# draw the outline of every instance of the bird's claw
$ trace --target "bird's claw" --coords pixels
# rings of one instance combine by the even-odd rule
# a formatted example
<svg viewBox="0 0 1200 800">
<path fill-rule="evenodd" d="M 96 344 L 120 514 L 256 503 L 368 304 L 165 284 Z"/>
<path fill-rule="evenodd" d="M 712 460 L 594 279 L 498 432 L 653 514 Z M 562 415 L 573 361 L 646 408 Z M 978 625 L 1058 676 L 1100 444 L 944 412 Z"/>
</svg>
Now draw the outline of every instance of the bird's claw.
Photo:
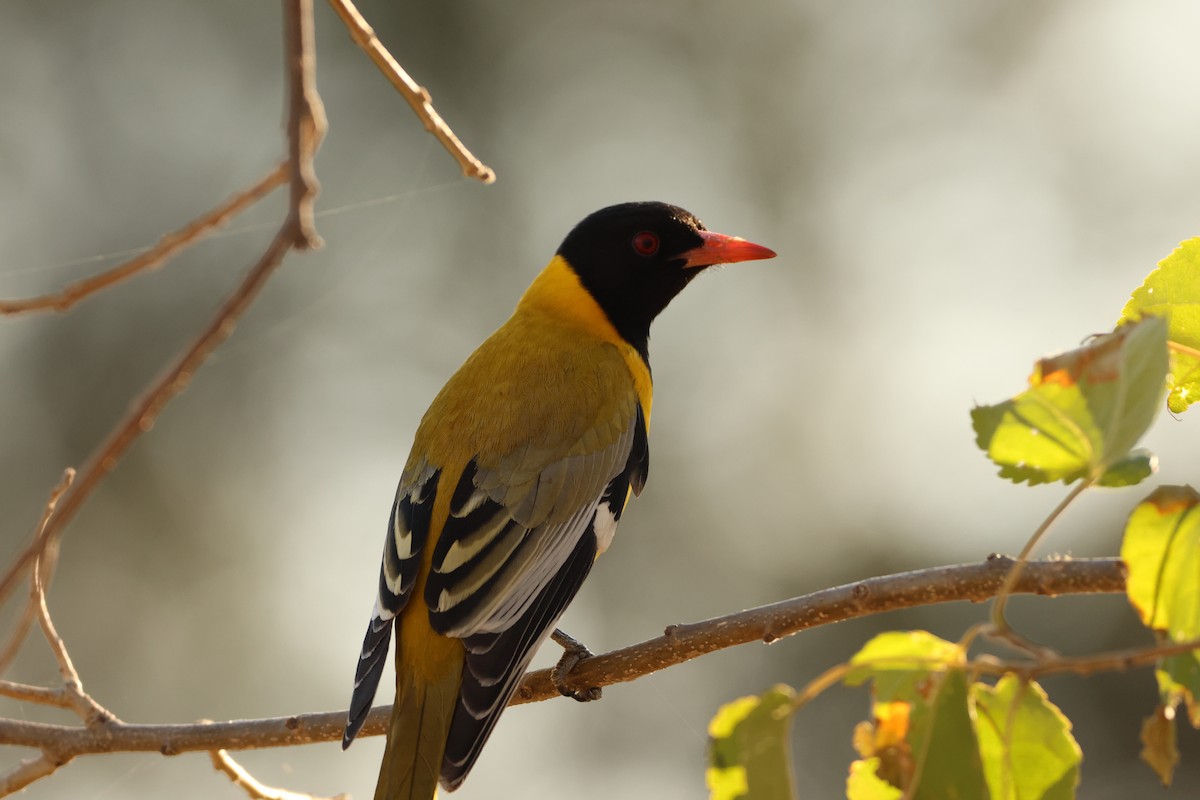
<svg viewBox="0 0 1200 800">
<path fill-rule="evenodd" d="M 552 670 L 550 675 L 553 685 L 563 696 L 572 698 L 579 702 L 588 702 L 600 699 L 602 695 L 602 688 L 598 686 L 583 688 L 572 688 L 567 684 L 571 671 L 581 662 L 595 655 L 583 644 L 559 629 L 555 629 L 552 635 L 553 640 L 563 648 L 563 655 Z"/>
</svg>

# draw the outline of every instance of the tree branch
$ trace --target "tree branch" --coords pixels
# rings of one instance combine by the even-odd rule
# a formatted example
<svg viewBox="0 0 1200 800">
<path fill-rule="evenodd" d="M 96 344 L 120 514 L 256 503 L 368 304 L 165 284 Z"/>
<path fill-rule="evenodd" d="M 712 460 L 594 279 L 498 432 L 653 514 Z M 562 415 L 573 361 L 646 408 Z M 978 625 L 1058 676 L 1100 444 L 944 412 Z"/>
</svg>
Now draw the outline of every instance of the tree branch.
<svg viewBox="0 0 1200 800">
<path fill-rule="evenodd" d="M 754 641 L 771 642 L 809 628 L 899 609 L 963 600 L 979 602 L 995 596 L 1013 562 L 1007 557 L 996 557 L 980 564 L 948 566 L 873 578 L 717 618 L 691 624 L 670 626 L 664 636 L 581 661 L 567 678 L 571 686 L 592 687 L 628 681 L 706 653 Z M 168 756 L 185 752 L 276 747 L 339 740 L 346 720 L 345 710 L 263 719 L 167 725 L 143 725 L 112 721 L 97 729 L 0 719 L 0 744 L 36 747 L 64 760 L 80 755 L 113 752 L 158 752 Z M 1124 568 L 1118 559 L 1029 561 L 1014 591 L 1047 595 L 1123 592 Z M 551 681 L 549 669 L 528 674 L 512 705 L 560 696 Z M 391 707 L 379 706 L 371 710 L 360 736 L 382 735 L 385 731 Z"/>
<path fill-rule="evenodd" d="M 570 690 L 628 681 L 716 650 L 756 641 L 768 644 L 806 629 L 898 609 L 964 600 L 981 602 L 997 595 L 1015 561 L 1007 556 L 993 556 L 983 563 L 938 567 L 868 579 L 741 612 L 696 623 L 669 626 L 661 637 L 579 662 L 564 682 Z M 1028 561 L 1012 591 L 1047 596 L 1084 593 L 1118 593 L 1124 591 L 1124 566 L 1118 559 Z M 527 675 L 512 704 L 538 701 L 559 695 L 547 669 Z"/>
<path fill-rule="evenodd" d="M 428 91 L 416 83 L 383 45 L 372 28 L 350 0 L 329 0 L 331 6 L 344 23 L 352 40 L 364 51 L 379 70 L 399 92 L 422 122 L 426 130 L 434 135 L 459 164 L 465 176 L 476 179 L 485 184 L 493 183 L 496 177 L 494 170 L 477 159 L 462 143 L 435 109 Z"/>
</svg>

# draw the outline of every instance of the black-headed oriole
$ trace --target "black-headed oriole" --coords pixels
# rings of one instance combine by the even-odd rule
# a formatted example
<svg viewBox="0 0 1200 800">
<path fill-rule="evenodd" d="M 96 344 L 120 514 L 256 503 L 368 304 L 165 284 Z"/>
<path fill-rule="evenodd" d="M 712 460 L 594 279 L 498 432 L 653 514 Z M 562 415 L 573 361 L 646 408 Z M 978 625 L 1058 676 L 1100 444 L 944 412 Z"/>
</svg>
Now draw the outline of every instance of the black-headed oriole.
<svg viewBox="0 0 1200 800">
<path fill-rule="evenodd" d="M 382 673 L 393 626 L 396 630 L 396 695 L 375 800 L 432 800 L 439 782 L 449 791 L 463 782 L 536 651 L 581 586 L 598 554 L 608 548 L 630 493 L 639 494 L 647 478 L 652 385 L 648 359 L 649 324 L 704 267 L 775 256 L 771 250 L 736 237 L 710 232 L 690 212 L 664 203 L 645 202 L 611 206 L 588 216 L 570 232 L 553 258 L 525 292 L 512 316 L 468 358 L 436 397 L 420 424 L 389 517 L 376 603 L 361 652 L 343 745 L 348 746 L 364 722 Z"/>
</svg>

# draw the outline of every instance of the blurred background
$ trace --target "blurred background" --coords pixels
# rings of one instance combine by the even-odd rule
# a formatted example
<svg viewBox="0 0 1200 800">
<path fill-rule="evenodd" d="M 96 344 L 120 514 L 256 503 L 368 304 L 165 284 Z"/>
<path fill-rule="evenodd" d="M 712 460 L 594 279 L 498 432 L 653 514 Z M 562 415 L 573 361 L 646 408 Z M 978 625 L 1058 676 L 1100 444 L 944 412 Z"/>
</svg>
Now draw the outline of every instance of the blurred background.
<svg viewBox="0 0 1200 800">
<path fill-rule="evenodd" d="M 610 202 L 658 198 L 694 210 L 711 228 L 771 245 L 780 258 L 726 269 L 697 281 L 657 324 L 651 345 L 656 385 L 651 482 L 562 624 L 598 652 L 652 637 L 670 623 L 694 621 L 865 577 L 1016 551 L 1066 490 L 1007 485 L 974 445 L 968 409 L 1020 392 L 1035 358 L 1111 328 L 1131 290 L 1180 240 L 1200 234 L 1199 4 L 1113 0 L 759 2 L 360 2 L 360 8 L 459 135 L 500 177 L 490 188 L 467 180 L 350 40 L 329 7 L 317 3 L 318 82 L 331 122 L 319 159 L 321 252 L 291 256 L 233 336 L 120 465 L 68 529 L 50 605 L 89 691 L 127 721 L 158 722 L 264 716 L 344 708 L 373 592 L 389 503 L 420 415 L 455 366 L 498 324 L 577 219 Z M 98 0 L 87 4 L 5 0 L 0 14 L 0 297 L 43 293 L 117 262 L 262 176 L 284 152 L 279 3 Z M 64 465 L 80 465 L 139 393 L 191 339 L 266 244 L 284 206 L 282 193 L 167 266 L 61 314 L 0 319 L 0 560 L 21 548 Z M 986 610 L 966 604 L 885 615 L 721 653 L 606 691 L 602 703 L 549 702 L 510 710 L 458 798 L 702 798 L 706 724 L 719 704 L 782 681 L 801 686 L 881 629 L 921 627 L 955 639 Z M 1151 674 L 1047 679 L 1049 694 L 1071 718 L 1085 754 L 1082 798 L 1156 795 L 1157 780 L 1137 761 L 1139 721 L 1156 702 Z M 27 790 L 29 798 L 242 798 L 198 755 L 84 758 Z M 239 755 L 260 780 L 302 791 L 370 798 L 383 741 L 375 737 L 343 752 L 333 743 Z M 1075 653 L 1148 642 L 1121 597 L 1016 601 L 1011 616 L 1027 634 Z M 796 718 L 797 775 L 807 797 L 841 797 L 853 725 L 869 713 L 865 692 L 833 689 Z M 1110 556 L 1141 489 L 1092 492 L 1067 514 L 1042 551 Z M 1200 432 L 1164 414 L 1145 442 L 1163 461 L 1156 483 L 1198 481 Z M 52 684 L 58 674 L 42 642 L 33 636 L 9 678 Z M 1200 792 L 1200 738 L 1186 730 L 1175 797 Z M 4 702 L 4 715 L 73 722 L 71 715 Z M 0 751 L 0 770 L 29 754 Z"/>
</svg>

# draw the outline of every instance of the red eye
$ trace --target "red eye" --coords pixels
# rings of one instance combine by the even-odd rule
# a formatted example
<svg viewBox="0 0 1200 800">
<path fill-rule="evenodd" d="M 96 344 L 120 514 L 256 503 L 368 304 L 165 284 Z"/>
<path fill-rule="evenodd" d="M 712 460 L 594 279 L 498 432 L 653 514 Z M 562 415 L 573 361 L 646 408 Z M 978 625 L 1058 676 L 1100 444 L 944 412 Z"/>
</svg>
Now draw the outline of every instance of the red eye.
<svg viewBox="0 0 1200 800">
<path fill-rule="evenodd" d="M 635 235 L 632 240 L 632 247 L 639 255 L 646 256 L 652 256 L 658 251 L 660 243 L 659 238 L 656 234 L 648 231 L 643 231 Z"/>
</svg>

